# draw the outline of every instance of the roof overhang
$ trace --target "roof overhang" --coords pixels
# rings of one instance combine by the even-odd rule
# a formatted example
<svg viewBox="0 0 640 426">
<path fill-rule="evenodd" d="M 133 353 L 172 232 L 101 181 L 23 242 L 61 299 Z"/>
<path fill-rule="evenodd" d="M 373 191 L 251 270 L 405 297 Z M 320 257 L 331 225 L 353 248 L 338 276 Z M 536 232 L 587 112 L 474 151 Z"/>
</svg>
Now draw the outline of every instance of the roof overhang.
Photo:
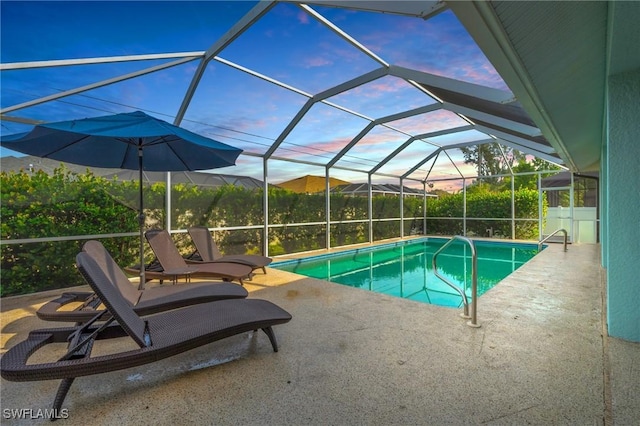
<svg viewBox="0 0 640 426">
<path fill-rule="evenodd" d="M 469 2 L 449 1 L 448 5 L 471 35 L 558 154 L 573 171 L 598 170 L 604 131 L 605 103 L 607 67 L 607 41 L 609 2 L 549 2 L 535 1 L 515 2 L 509 1 Z"/>
</svg>

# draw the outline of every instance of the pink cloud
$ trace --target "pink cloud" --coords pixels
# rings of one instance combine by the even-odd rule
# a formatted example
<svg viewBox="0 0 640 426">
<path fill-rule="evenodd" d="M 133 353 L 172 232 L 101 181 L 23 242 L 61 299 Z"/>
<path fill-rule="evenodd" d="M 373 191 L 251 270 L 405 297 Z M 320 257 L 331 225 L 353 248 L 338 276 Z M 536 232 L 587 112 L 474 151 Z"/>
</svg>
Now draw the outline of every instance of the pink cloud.
<svg viewBox="0 0 640 426">
<path fill-rule="evenodd" d="M 343 103 L 347 106 L 358 109 L 362 99 L 378 99 L 386 94 L 393 93 L 400 93 L 408 89 L 415 91 L 417 90 L 411 87 L 405 82 L 403 80 L 392 77 L 385 77 L 361 86 L 356 87 L 350 90 L 335 96 L 331 99 L 339 104 Z"/>
<path fill-rule="evenodd" d="M 302 11 L 300 11 L 297 15 L 298 22 L 305 25 L 308 24 L 309 24 L 309 15 L 306 13 Z"/>
<path fill-rule="evenodd" d="M 445 110 L 439 110 L 434 112 L 414 116 L 391 122 L 390 125 L 403 131 L 413 134 L 420 134 L 432 132 L 449 128 L 466 125 L 467 123 L 455 114 Z"/>
<path fill-rule="evenodd" d="M 354 62 L 363 58 L 364 55 L 365 54 L 354 48 L 343 48 L 337 47 L 329 43 L 323 43 L 318 46 L 325 48 L 338 58 L 346 62 Z"/>
<path fill-rule="evenodd" d="M 332 61 L 325 58 L 319 57 L 314 57 L 312 58 L 306 58 L 303 63 L 303 67 L 308 69 L 309 68 L 324 67 L 322 66 L 332 65 L 333 63 Z"/>
<path fill-rule="evenodd" d="M 296 146 L 295 149 L 309 154 L 329 155 L 329 159 L 334 156 L 352 140 L 351 138 L 347 137 L 343 137 L 341 138 L 335 138 L 330 140 L 318 141 L 313 141 L 305 143 L 304 147 Z M 284 147 L 287 143 L 285 142 Z"/>
<path fill-rule="evenodd" d="M 384 93 L 389 93 L 396 92 L 404 88 L 406 83 L 399 79 L 386 79 L 382 80 L 377 80 L 367 86 L 370 87 L 374 90 L 381 94 Z"/>
</svg>

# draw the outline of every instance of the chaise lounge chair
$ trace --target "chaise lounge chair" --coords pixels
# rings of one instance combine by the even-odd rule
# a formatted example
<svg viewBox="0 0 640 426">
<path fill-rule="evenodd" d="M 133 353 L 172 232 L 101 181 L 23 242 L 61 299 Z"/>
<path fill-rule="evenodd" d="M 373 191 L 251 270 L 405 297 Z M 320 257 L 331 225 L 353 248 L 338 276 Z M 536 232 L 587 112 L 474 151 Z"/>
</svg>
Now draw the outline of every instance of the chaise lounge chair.
<svg viewBox="0 0 640 426">
<path fill-rule="evenodd" d="M 118 288 L 120 292 L 130 303 L 137 314 L 142 316 L 194 304 L 226 299 L 246 298 L 249 294 L 244 288 L 236 284 L 227 282 L 214 282 L 192 283 L 185 285 L 151 287 L 140 291 L 129 280 L 105 248 L 100 242 L 93 240 L 85 242 L 83 249 L 100 267 L 103 271 Z M 101 301 L 93 292 L 65 292 L 58 298 L 43 305 L 36 313 L 40 319 L 48 321 L 58 321 L 84 323 L 95 317 L 99 308 L 104 309 Z M 76 304 L 74 309 L 69 309 L 70 304 Z"/>
<path fill-rule="evenodd" d="M 97 314 L 93 320 L 77 327 L 33 330 L 26 340 L 9 349 L 0 360 L 0 375 L 8 381 L 34 381 L 62 379 L 53 404 L 54 413 L 60 409 L 68 391 L 75 378 L 130 368 L 160 360 L 230 336 L 261 329 L 267 334 L 274 351 L 279 351 L 272 327 L 290 321 L 291 315 L 273 303 L 257 299 L 230 299 L 199 304 L 156 314 L 143 319 L 134 310 L 132 305 L 119 291 L 117 286 L 89 254 L 81 251 L 76 258 L 78 269 L 108 309 L 111 319 L 100 325 L 95 324 L 103 314 Z M 127 336 L 139 347 L 105 355 L 90 357 L 94 341 Z M 28 363 L 30 357 L 39 349 L 49 344 L 58 342 L 69 343 L 67 353 L 55 362 Z"/>
<path fill-rule="evenodd" d="M 272 262 L 271 258 L 265 256 L 259 255 L 242 254 L 236 255 L 222 255 L 208 228 L 203 226 L 189 227 L 188 232 L 197 250 L 187 259 L 187 263 L 199 264 L 200 263 L 223 262 L 230 262 L 243 264 L 251 266 L 253 270 L 260 269 L 266 274 L 266 267 Z"/>
<path fill-rule="evenodd" d="M 145 232 L 145 236 L 153 251 L 163 270 L 163 274 L 176 280 L 178 276 L 183 275 L 187 277 L 217 278 L 230 281 L 238 280 L 242 286 L 244 278 L 251 278 L 252 268 L 246 265 L 235 263 L 226 262 L 204 263 L 197 265 L 188 265 L 183 257 L 181 256 L 170 235 L 166 230 L 152 229 Z"/>
</svg>

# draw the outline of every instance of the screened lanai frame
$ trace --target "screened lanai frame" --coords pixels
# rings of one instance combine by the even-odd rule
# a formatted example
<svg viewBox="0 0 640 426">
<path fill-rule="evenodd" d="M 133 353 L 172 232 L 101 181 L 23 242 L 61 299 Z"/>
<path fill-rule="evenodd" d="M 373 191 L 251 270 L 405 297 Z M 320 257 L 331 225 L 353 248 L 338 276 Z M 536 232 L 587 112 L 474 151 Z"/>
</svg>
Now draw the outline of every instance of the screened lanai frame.
<svg viewBox="0 0 640 426">
<path fill-rule="evenodd" d="M 2 107 L 0 113 L 3 121 L 35 125 L 40 121 L 29 117 L 30 108 L 189 63 L 197 64 L 188 88 L 173 119 L 173 123 L 179 125 L 188 123 L 187 113 L 209 65 L 213 63 L 226 67 L 306 99 L 286 126 L 263 153 L 245 151 L 242 156 L 253 157 L 262 163 L 262 176 L 265 190 L 263 203 L 264 225 L 252 225 L 264 228 L 263 251 L 269 253 L 269 230 L 275 225 L 270 223 L 268 189 L 271 179 L 270 166 L 275 160 L 322 168 L 327 181 L 326 195 L 326 222 L 288 224 L 294 226 L 324 225 L 326 229 L 326 248 L 330 248 L 330 226 L 341 222 L 331 222 L 329 177 L 336 171 L 349 171 L 366 174 L 370 189 L 375 179 L 397 179 L 401 189 L 399 194 L 399 217 L 392 219 L 404 222 L 402 203 L 404 196 L 402 189 L 407 182 L 416 183 L 426 193 L 426 182 L 440 182 L 447 178 L 433 178 L 431 171 L 438 158 L 448 157 L 452 167 L 463 181 L 482 177 L 462 173 L 449 155 L 449 151 L 484 143 L 498 143 L 561 166 L 562 161 L 510 91 L 480 85 L 390 63 L 317 10 L 325 6 L 389 13 L 426 21 L 446 11 L 446 2 L 367 2 L 317 1 L 305 3 L 264 1 L 257 3 L 222 36 L 205 51 L 135 55 L 13 63 L 3 63 L 0 68 L 2 72 L 46 68 L 55 68 L 82 65 L 164 60 L 168 62 L 12 105 Z M 310 93 L 278 79 L 219 56 L 223 50 L 281 3 L 293 5 L 316 22 L 377 64 L 375 68 L 319 92 Z M 313 108 L 320 105 L 333 108 L 367 123 L 355 136 L 323 163 L 283 156 L 282 151 L 287 139 Z M 336 103 L 331 98 L 387 77 L 397 79 L 421 93 L 425 100 L 423 105 L 374 118 Z M 403 137 L 393 150 L 368 169 L 351 168 L 344 165 L 342 160 L 376 129 L 388 129 Z M 412 133 L 397 127 L 396 122 L 444 110 L 463 121 L 457 126 L 420 133 Z M 422 157 L 401 174 L 384 173 L 383 168 L 415 144 L 429 148 Z M 483 138 L 455 143 L 439 144 L 436 139 L 471 131 L 478 132 Z M 167 191 L 166 229 L 171 229 L 171 191 Z M 371 207 L 369 207 L 369 242 L 373 242 Z M 171 188 L 171 176 L 167 174 L 167 188 Z M 404 238 L 404 227 L 400 225 L 399 236 Z M 368 196 L 371 206 L 372 192 Z M 512 224 L 517 220 L 512 214 Z M 424 169 L 431 161 L 431 168 Z"/>
</svg>

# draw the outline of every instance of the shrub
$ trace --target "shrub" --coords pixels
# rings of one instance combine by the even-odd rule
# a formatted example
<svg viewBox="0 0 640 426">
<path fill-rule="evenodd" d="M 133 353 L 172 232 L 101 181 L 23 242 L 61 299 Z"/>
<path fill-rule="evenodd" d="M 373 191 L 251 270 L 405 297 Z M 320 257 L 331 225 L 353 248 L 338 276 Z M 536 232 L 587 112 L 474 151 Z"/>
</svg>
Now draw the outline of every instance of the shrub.
<svg viewBox="0 0 640 426">
<path fill-rule="evenodd" d="M 138 182 L 109 180 L 90 174 L 74 174 L 62 167 L 49 175 L 42 171 L 33 172 L 1 173 L 0 238 L 10 240 L 136 232 L 138 228 Z M 193 225 L 202 225 L 214 228 L 245 226 L 261 226 L 251 229 L 215 231 L 213 235 L 223 253 L 261 253 L 263 243 L 263 191 L 227 185 L 213 188 L 179 184 L 172 187 L 172 229 L 183 229 Z M 2 245 L 0 297 L 83 284 L 82 277 L 75 271 L 75 255 L 79 252 L 84 241 L 80 240 L 58 241 Z M 274 255 L 326 248 L 326 200 L 324 194 L 299 194 L 279 188 L 269 188 L 269 224 L 273 225 L 269 231 L 269 254 Z M 368 198 L 332 192 L 330 202 L 332 221 L 363 221 L 331 225 L 331 246 L 339 246 L 369 241 Z M 511 236 L 511 192 L 478 191 L 467 195 L 467 217 L 506 218 L 502 221 L 467 220 L 468 234 L 485 235 L 485 229 L 493 227 L 495 233 L 505 236 Z M 427 234 L 453 235 L 462 233 L 463 194 L 451 194 L 427 201 L 427 216 L 451 220 L 428 219 Z M 377 195 L 372 198 L 374 240 L 399 237 L 401 224 L 399 220 L 379 220 L 399 217 L 399 196 Z M 516 238 L 537 239 L 538 191 L 522 189 L 515 193 L 516 217 L 534 219 L 526 222 L 516 222 Z M 156 183 L 143 188 L 147 227 L 165 227 L 165 183 Z M 103 238 L 103 242 L 118 264 L 125 266 L 139 263 L 138 235 L 129 237 Z M 423 221 L 413 219 L 423 217 L 423 199 L 419 197 L 404 197 L 405 232 L 422 233 Z M 192 253 L 191 241 L 184 235 L 178 234 L 173 237 L 183 254 Z M 147 246 L 146 260 L 153 258 Z M 296 223 L 313 225 L 291 226 Z"/>
<path fill-rule="evenodd" d="M 507 238 L 511 238 L 511 191 L 494 192 L 486 191 L 467 194 L 467 234 L 486 236 L 486 229 L 492 228 L 494 235 L 500 235 Z M 463 194 L 459 193 L 440 197 L 436 199 L 429 199 L 427 203 L 427 218 L 458 218 L 461 220 L 427 220 L 427 233 L 439 235 L 454 235 L 462 233 L 463 202 Z M 515 221 L 515 239 L 538 239 L 538 191 L 529 189 L 515 190 L 514 196 L 515 218 L 530 219 L 528 221 Z M 475 220 L 472 218 L 505 218 L 501 221 L 489 220 Z M 547 201 L 543 199 L 543 215 L 546 215 Z"/>
<path fill-rule="evenodd" d="M 110 190 L 114 184 L 88 173 L 84 175 L 76 175 L 63 168 L 58 168 L 51 176 L 40 170 L 32 174 L 23 171 L 16 173 L 1 173 L 0 233 L 3 240 L 9 240 L 136 231 L 138 222 L 136 211 L 116 200 Z M 79 285 L 85 283 L 75 269 L 75 257 L 81 248 L 83 241 L 59 241 L 2 245 L 1 274 L 2 278 L 1 296 Z M 104 244 L 119 262 L 129 262 L 136 251 L 137 244 L 135 238 L 104 239 Z"/>
</svg>

